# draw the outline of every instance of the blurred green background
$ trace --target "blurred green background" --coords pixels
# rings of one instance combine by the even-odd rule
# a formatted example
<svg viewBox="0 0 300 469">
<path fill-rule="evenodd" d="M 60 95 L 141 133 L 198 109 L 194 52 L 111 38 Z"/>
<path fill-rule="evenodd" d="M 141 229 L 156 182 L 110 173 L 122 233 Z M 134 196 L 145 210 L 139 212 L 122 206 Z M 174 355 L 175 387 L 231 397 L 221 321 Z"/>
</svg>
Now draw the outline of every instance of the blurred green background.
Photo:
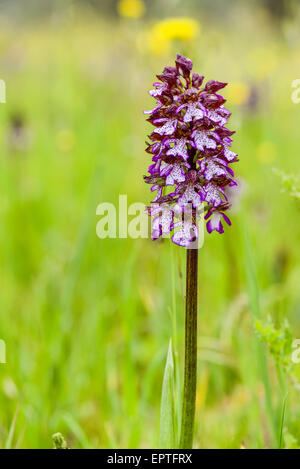
<svg viewBox="0 0 300 469">
<path fill-rule="evenodd" d="M 300 105 L 292 101 L 293 81 L 300 78 L 300 10 L 296 1 L 194 1 L 190 0 L 54 1 L 0 1 L 0 78 L 6 81 L 6 104 L 0 104 L 0 215 L 0 338 L 6 342 L 7 364 L 0 364 L 0 446 L 8 448 L 51 448 L 51 434 L 61 431 L 72 448 L 158 448 L 161 388 L 169 340 L 173 337 L 177 384 L 183 370 L 185 251 L 166 240 L 156 243 L 142 239 L 98 239 L 96 235 L 96 206 L 103 201 L 118 204 L 119 194 L 128 194 L 128 203 L 151 201 L 150 191 L 142 178 L 150 161 L 143 145 L 150 128 L 141 112 L 154 106 L 147 92 L 164 66 L 173 64 L 177 52 L 188 55 L 194 62 L 194 70 L 208 78 L 229 82 L 226 94 L 232 115 L 230 128 L 237 131 L 233 149 L 239 154 L 240 162 L 234 166 L 243 190 L 232 217 L 233 224 L 224 235 L 207 235 L 199 256 L 199 352 L 195 448 L 237 448 L 300 447 L 300 399 L 299 392 L 300 366 L 291 362 L 291 341 L 300 337 L 300 275 L 299 150 Z"/>
</svg>

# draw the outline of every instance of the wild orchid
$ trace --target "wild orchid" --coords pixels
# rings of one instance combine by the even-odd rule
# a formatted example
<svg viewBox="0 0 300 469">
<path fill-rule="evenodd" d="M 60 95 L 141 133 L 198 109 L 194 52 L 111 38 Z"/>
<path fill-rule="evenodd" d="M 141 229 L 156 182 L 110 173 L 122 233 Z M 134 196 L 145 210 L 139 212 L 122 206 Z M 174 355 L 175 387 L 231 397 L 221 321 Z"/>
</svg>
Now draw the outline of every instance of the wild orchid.
<svg viewBox="0 0 300 469">
<path fill-rule="evenodd" d="M 155 219 L 152 237 L 156 239 L 164 234 L 173 233 L 172 240 L 175 244 L 188 247 L 198 235 L 198 228 L 193 223 L 189 230 L 182 230 L 182 216 L 186 210 L 192 210 L 194 215 L 201 210 L 205 212 L 206 227 L 209 233 L 215 230 L 224 233 L 224 222 L 230 225 L 230 220 L 226 214 L 230 207 L 225 188 L 237 185 L 230 165 L 237 161 L 237 154 L 231 150 L 233 132 L 226 127 L 231 113 L 224 107 L 225 99 L 218 92 L 227 84 L 212 80 L 203 85 L 204 77 L 192 72 L 193 62 L 178 54 L 175 67 L 166 67 L 161 75 L 156 76 L 161 81 L 154 83 L 154 89 L 149 92 L 157 101 L 154 110 L 144 112 L 149 115 L 148 121 L 155 127 L 149 138 L 146 151 L 152 155 L 152 163 L 149 168 L 149 175 L 144 177 L 145 181 L 152 185 L 151 191 L 157 191 L 153 203 L 164 212 L 169 211 L 169 215 Z M 147 210 L 153 217 L 153 206 Z M 181 228 L 178 235 L 177 227 Z"/>
<path fill-rule="evenodd" d="M 153 217 L 152 226 L 152 240 L 172 234 L 172 241 L 179 246 L 187 247 L 186 296 L 185 369 L 180 445 L 181 448 L 192 448 L 195 407 L 197 362 L 197 296 L 198 248 L 194 243 L 200 238 L 197 223 L 199 213 L 204 216 L 208 233 L 224 231 L 224 222 L 231 226 L 231 222 L 226 213 L 230 208 L 228 197 L 229 188 L 237 185 L 231 165 L 238 160 L 237 155 L 231 149 L 233 132 L 226 127 L 231 114 L 224 105 L 226 101 L 218 92 L 228 84 L 210 79 L 204 86 L 204 77 L 192 72 L 193 64 L 190 59 L 178 55 L 174 67 L 166 67 L 149 93 L 157 101 L 154 110 L 144 112 L 149 116 L 147 120 L 155 127 L 149 137 L 146 150 L 152 157 L 152 162 L 148 169 L 149 175 L 144 176 L 145 182 L 152 185 L 151 191 L 157 193 L 147 212 Z"/>
</svg>

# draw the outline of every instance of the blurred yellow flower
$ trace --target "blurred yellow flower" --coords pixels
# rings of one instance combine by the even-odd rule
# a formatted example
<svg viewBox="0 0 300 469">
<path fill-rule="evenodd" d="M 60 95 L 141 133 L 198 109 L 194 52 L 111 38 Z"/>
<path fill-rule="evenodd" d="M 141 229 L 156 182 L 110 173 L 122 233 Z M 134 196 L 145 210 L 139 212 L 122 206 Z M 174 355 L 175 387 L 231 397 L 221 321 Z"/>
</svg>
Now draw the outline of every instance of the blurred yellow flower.
<svg viewBox="0 0 300 469">
<path fill-rule="evenodd" d="M 250 95 L 250 88 L 245 84 L 241 82 L 235 82 L 237 83 L 233 83 L 229 84 L 228 89 L 228 99 L 232 104 L 237 105 L 241 105 L 245 104 L 248 100 Z"/>
<path fill-rule="evenodd" d="M 153 30 L 154 34 L 160 35 L 162 37 L 167 40 L 177 40 L 187 41 L 195 39 L 197 35 L 200 28 L 199 24 L 196 20 L 189 18 L 179 17 L 177 18 L 168 18 L 157 23 L 155 25 Z"/>
<path fill-rule="evenodd" d="M 180 17 L 176 18 L 170 18 L 157 22 L 153 27 L 149 35 L 149 48 L 155 55 L 162 55 L 169 51 L 171 42 L 175 40 L 183 41 L 191 41 L 195 39 L 200 30 L 200 24 L 195 20 L 191 18 Z"/>
<path fill-rule="evenodd" d="M 145 10 L 145 5 L 143 1 L 141 0 L 120 0 L 117 5 L 118 11 L 120 16 L 128 18 L 139 18 L 144 14 Z"/>
<path fill-rule="evenodd" d="M 66 152 L 70 151 L 74 148 L 75 144 L 75 137 L 72 131 L 67 130 L 63 130 L 58 133 L 56 140 L 58 149 L 64 152 Z"/>
<path fill-rule="evenodd" d="M 262 162 L 260 163 L 266 164 L 270 163 L 274 161 L 277 155 L 277 151 L 276 147 L 273 143 L 269 141 L 265 141 L 260 144 L 258 148 L 258 159 Z"/>
</svg>

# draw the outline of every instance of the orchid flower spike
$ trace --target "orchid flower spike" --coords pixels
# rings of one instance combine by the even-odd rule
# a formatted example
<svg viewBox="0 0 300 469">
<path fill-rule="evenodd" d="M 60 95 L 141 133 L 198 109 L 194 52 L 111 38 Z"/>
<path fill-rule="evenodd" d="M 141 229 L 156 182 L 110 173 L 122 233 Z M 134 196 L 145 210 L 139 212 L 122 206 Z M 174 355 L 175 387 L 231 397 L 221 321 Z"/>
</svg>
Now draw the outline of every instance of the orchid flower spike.
<svg viewBox="0 0 300 469">
<path fill-rule="evenodd" d="M 190 59 L 178 55 L 174 67 L 166 67 L 149 93 L 157 101 L 154 110 L 144 112 L 148 115 L 148 121 L 155 127 L 148 140 L 146 150 L 153 158 L 148 170 L 149 174 L 144 176 L 145 182 L 152 185 L 151 191 L 158 191 L 147 213 L 154 217 L 152 228 L 152 239 L 156 239 L 167 233 L 171 233 L 173 243 L 187 247 L 199 236 L 197 226 L 191 221 L 184 225 L 183 219 L 186 212 L 192 210 L 192 221 L 199 211 L 205 212 L 206 227 L 209 234 L 213 231 L 224 232 L 224 222 L 231 226 L 230 220 L 225 213 L 231 208 L 226 193 L 228 188 L 237 185 L 231 165 L 238 160 L 237 155 L 231 149 L 233 132 L 226 127 L 231 114 L 224 105 L 226 101 L 218 92 L 228 84 L 212 80 L 203 85 L 204 77 L 192 72 L 193 64 Z"/>
</svg>

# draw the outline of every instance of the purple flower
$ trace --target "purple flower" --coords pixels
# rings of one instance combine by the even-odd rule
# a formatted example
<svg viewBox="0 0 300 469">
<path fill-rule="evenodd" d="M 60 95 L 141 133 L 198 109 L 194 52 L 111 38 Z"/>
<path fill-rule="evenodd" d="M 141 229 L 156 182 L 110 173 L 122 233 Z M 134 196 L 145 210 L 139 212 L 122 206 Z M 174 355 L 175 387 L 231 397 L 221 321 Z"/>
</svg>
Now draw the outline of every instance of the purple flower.
<svg viewBox="0 0 300 469">
<path fill-rule="evenodd" d="M 199 102 L 198 106 L 196 103 L 192 103 L 188 104 L 184 104 L 179 107 L 178 108 L 177 112 L 180 112 L 183 108 L 186 111 L 183 118 L 184 122 L 187 123 L 191 122 L 193 119 L 197 120 L 203 118 L 205 114 L 205 110 Z"/>
<path fill-rule="evenodd" d="M 172 210 L 168 207 L 160 207 L 158 204 L 158 207 L 151 211 L 151 216 L 156 215 L 152 223 L 152 240 L 157 239 L 164 234 L 168 234 L 173 228 L 173 223 L 174 215 Z"/>
<path fill-rule="evenodd" d="M 217 147 L 217 143 L 215 139 L 214 141 L 213 135 L 214 134 L 205 130 L 196 130 L 192 133 L 192 137 L 195 143 L 196 148 L 202 152 L 203 152 L 205 148 L 216 149 Z"/>
<path fill-rule="evenodd" d="M 188 183 L 190 184 L 185 185 L 184 191 L 178 198 L 178 204 L 181 206 L 185 206 L 190 203 L 191 204 L 192 204 L 194 208 L 201 206 L 203 199 L 201 193 L 197 192 L 198 187 L 194 186 L 193 183 Z"/>
<path fill-rule="evenodd" d="M 157 133 L 161 135 L 169 135 L 173 134 L 177 126 L 178 122 L 175 118 L 161 118 L 163 119 L 158 119 L 155 121 L 153 122 L 158 123 L 163 123 L 162 127 L 156 128 L 155 133 Z"/>
<path fill-rule="evenodd" d="M 176 244 L 183 247 L 187 247 L 194 241 L 198 238 L 199 234 L 197 226 L 193 224 L 186 221 L 181 221 L 174 224 L 174 228 L 180 228 L 172 237 L 172 241 Z"/>
<path fill-rule="evenodd" d="M 192 141 L 187 140 L 189 139 L 183 138 L 179 138 L 181 139 L 169 139 L 164 143 L 169 146 L 173 144 L 175 145 L 167 151 L 166 154 L 170 156 L 179 156 L 183 158 L 185 160 L 187 160 L 189 156 L 187 146 L 187 144 Z"/>
<path fill-rule="evenodd" d="M 218 124 L 221 126 L 226 125 L 230 116 L 230 113 L 222 112 L 225 108 L 221 109 L 222 108 L 215 110 L 208 109 L 206 114 L 208 118 L 216 124 Z"/>
<path fill-rule="evenodd" d="M 224 233 L 223 224 L 222 226 L 222 221 L 226 221 L 226 222 L 230 227 L 231 223 L 231 222 L 227 215 L 221 212 L 217 211 L 214 211 L 212 215 L 208 212 L 209 213 L 205 216 L 205 220 L 211 216 L 207 223 L 207 229 L 209 233 L 210 233 L 215 230 L 219 232 L 220 233 Z"/>
<path fill-rule="evenodd" d="M 196 73 L 192 73 L 192 86 L 196 88 L 200 88 L 203 82 L 204 78 L 204 76 L 200 76 L 200 75 Z"/>
<path fill-rule="evenodd" d="M 201 170 L 207 180 L 210 181 L 213 179 L 222 178 L 227 178 L 231 172 L 232 170 L 228 167 L 224 166 L 225 162 L 218 158 L 206 158 L 201 160 L 200 165 Z"/>
<path fill-rule="evenodd" d="M 224 232 L 224 220 L 229 226 L 231 222 L 225 213 L 231 207 L 227 195 L 232 187 L 237 185 L 230 165 L 238 160 L 238 155 L 231 150 L 233 132 L 226 127 L 231 114 L 224 105 L 226 101 L 218 92 L 226 86 L 226 83 L 212 80 L 203 85 L 204 77 L 192 72 L 193 62 L 189 59 L 178 54 L 174 67 L 166 67 L 161 75 L 156 75 L 159 81 L 154 83 L 154 88 L 148 93 L 157 101 L 154 109 L 145 113 L 149 114 L 148 120 L 154 127 L 145 150 L 151 155 L 152 161 L 148 169 L 149 175 L 144 177 L 145 182 L 152 185 L 151 191 L 158 191 L 148 213 L 153 217 L 152 226 L 152 239 L 172 233 L 172 241 L 181 246 L 188 247 L 199 235 L 196 224 L 197 214 L 205 212 L 208 233 L 213 231 Z"/>
<path fill-rule="evenodd" d="M 216 185 L 212 182 L 209 182 L 205 187 L 205 200 L 208 204 L 214 206 L 212 207 L 217 207 L 221 205 L 224 201 L 223 197 L 222 199 L 222 194 L 225 198 L 225 195 L 224 190 Z"/>
<path fill-rule="evenodd" d="M 236 154 L 230 150 L 226 147 L 224 147 L 223 154 L 224 154 L 224 158 L 229 162 L 237 161 L 237 154 Z"/>
<path fill-rule="evenodd" d="M 163 190 L 162 186 L 160 186 L 156 184 L 152 186 L 151 191 L 152 192 L 154 192 L 156 189 L 158 192 L 154 199 L 153 198 L 153 202 L 156 202 L 156 200 L 160 199 L 162 195 L 162 188 Z"/>
<path fill-rule="evenodd" d="M 159 176 L 166 177 L 165 182 L 167 186 L 172 186 L 176 184 L 174 183 L 180 183 L 185 181 L 185 173 L 183 167 L 180 162 L 174 163 L 170 163 L 162 162 L 161 167 L 160 174 L 161 175 Z"/>
<path fill-rule="evenodd" d="M 207 82 L 205 87 L 205 91 L 211 92 L 215 93 L 215 92 L 220 90 L 227 86 L 227 83 L 224 83 L 213 80 L 211 80 Z"/>
<path fill-rule="evenodd" d="M 155 87 L 154 89 L 149 91 L 149 93 L 152 97 L 156 97 L 161 96 L 163 92 L 168 90 L 168 86 L 162 83 L 157 82 L 159 83 L 154 83 L 153 86 Z"/>
<path fill-rule="evenodd" d="M 193 67 L 193 63 L 190 59 L 186 58 L 185 57 L 178 54 L 177 57 L 176 62 L 175 60 L 177 70 L 181 76 L 190 82 L 190 73 Z"/>
</svg>

